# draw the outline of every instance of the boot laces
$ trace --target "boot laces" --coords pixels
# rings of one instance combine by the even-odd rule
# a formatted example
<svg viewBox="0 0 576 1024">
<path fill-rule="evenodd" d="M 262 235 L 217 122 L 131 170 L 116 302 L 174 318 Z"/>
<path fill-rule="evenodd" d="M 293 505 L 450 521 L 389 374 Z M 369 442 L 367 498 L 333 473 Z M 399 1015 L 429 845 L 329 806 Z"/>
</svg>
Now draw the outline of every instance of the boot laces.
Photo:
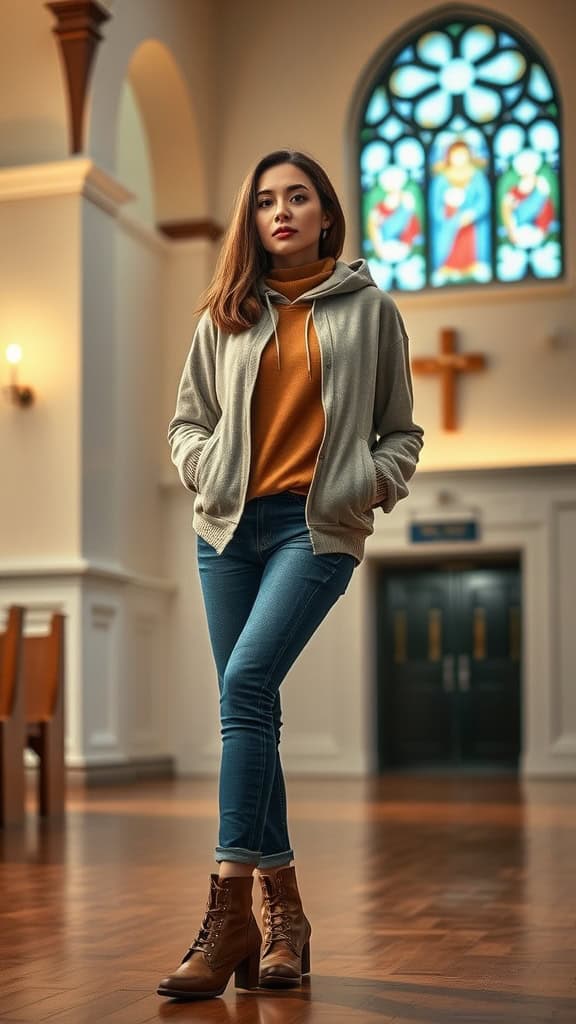
<svg viewBox="0 0 576 1024">
<path fill-rule="evenodd" d="M 207 908 L 197 936 L 192 944 L 191 949 L 205 949 L 210 946 L 214 932 L 216 931 L 218 922 L 222 920 L 223 916 L 222 908 Z"/>
<path fill-rule="evenodd" d="M 281 893 L 271 892 L 267 886 L 266 891 L 266 902 L 267 922 L 269 933 L 267 938 L 269 942 L 274 942 L 282 939 L 289 942 L 291 938 L 290 933 L 291 926 L 290 921 L 290 915 Z"/>
<path fill-rule="evenodd" d="M 183 963 L 191 956 L 194 951 L 198 951 L 209 952 L 214 945 L 224 918 L 226 907 L 226 903 L 222 904 L 218 904 L 209 899 L 199 931 L 184 957 Z"/>
</svg>

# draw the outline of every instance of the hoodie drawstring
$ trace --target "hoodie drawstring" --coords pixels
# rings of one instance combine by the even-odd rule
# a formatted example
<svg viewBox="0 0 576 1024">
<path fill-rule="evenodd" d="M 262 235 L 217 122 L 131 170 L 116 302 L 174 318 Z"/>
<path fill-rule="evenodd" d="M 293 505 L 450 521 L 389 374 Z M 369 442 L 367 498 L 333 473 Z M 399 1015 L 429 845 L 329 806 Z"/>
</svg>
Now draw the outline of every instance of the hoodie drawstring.
<svg viewBox="0 0 576 1024">
<path fill-rule="evenodd" d="M 308 313 L 305 324 L 305 343 L 307 359 L 308 379 L 311 380 L 311 369 L 310 350 L 308 332 L 309 323 L 311 318 L 313 314 L 314 306 L 314 301 Z"/>
<path fill-rule="evenodd" d="M 276 324 L 276 320 L 273 313 L 268 293 L 265 293 L 265 298 L 270 316 L 273 324 L 273 329 L 275 338 L 277 357 L 277 361 L 278 369 L 280 372 L 280 350 L 279 341 Z"/>
<path fill-rule="evenodd" d="M 311 360 L 309 338 L 309 324 L 313 314 L 315 302 L 314 301 L 306 317 L 304 335 L 307 361 L 308 379 L 312 381 L 311 368 Z M 279 372 L 281 368 L 280 357 L 280 348 L 276 322 L 272 309 L 268 293 L 266 291 L 265 299 L 270 316 L 272 321 L 276 347 L 277 357 L 277 363 Z"/>
</svg>

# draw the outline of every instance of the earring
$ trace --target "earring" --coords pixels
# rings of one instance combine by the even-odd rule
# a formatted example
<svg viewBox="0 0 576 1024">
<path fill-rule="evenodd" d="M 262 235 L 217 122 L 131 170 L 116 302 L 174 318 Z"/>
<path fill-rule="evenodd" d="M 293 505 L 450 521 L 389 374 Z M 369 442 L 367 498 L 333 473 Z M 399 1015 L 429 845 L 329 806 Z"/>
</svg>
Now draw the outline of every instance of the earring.
<svg viewBox="0 0 576 1024">
<path fill-rule="evenodd" d="M 321 233 L 321 236 L 322 240 L 325 240 L 327 235 L 327 230 L 328 229 L 324 228 Z"/>
</svg>

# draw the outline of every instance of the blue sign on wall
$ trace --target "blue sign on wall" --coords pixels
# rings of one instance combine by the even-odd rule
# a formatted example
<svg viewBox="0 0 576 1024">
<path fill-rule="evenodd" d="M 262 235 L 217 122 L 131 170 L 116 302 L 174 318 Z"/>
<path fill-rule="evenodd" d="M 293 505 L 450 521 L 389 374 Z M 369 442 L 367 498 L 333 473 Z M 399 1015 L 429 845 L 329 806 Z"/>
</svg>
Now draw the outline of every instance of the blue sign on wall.
<svg viewBox="0 0 576 1024">
<path fill-rule="evenodd" d="M 479 539 L 478 523 L 474 520 L 468 520 L 454 521 L 410 523 L 410 539 L 412 543 L 449 542 L 474 541 Z"/>
</svg>

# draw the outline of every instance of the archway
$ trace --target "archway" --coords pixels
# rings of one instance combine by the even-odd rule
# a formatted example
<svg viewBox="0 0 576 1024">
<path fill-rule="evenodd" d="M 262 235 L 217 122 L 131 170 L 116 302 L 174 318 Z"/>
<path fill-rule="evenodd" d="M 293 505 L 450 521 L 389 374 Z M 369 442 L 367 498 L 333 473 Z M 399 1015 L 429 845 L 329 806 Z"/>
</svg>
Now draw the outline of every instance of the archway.
<svg viewBox="0 0 576 1024">
<path fill-rule="evenodd" d="M 148 150 L 150 170 L 133 168 L 144 190 L 152 188 L 153 219 L 158 223 L 195 219 L 205 214 L 207 203 L 205 175 L 201 158 L 195 114 L 186 84 L 174 57 L 166 46 L 157 40 L 150 39 L 140 44 L 130 60 L 118 109 L 118 132 L 131 125 L 143 158 Z M 117 166 L 123 160 L 120 138 L 117 150 Z M 144 127 L 145 141 L 138 129 L 138 117 Z M 144 198 L 143 209 L 151 203 Z"/>
</svg>

